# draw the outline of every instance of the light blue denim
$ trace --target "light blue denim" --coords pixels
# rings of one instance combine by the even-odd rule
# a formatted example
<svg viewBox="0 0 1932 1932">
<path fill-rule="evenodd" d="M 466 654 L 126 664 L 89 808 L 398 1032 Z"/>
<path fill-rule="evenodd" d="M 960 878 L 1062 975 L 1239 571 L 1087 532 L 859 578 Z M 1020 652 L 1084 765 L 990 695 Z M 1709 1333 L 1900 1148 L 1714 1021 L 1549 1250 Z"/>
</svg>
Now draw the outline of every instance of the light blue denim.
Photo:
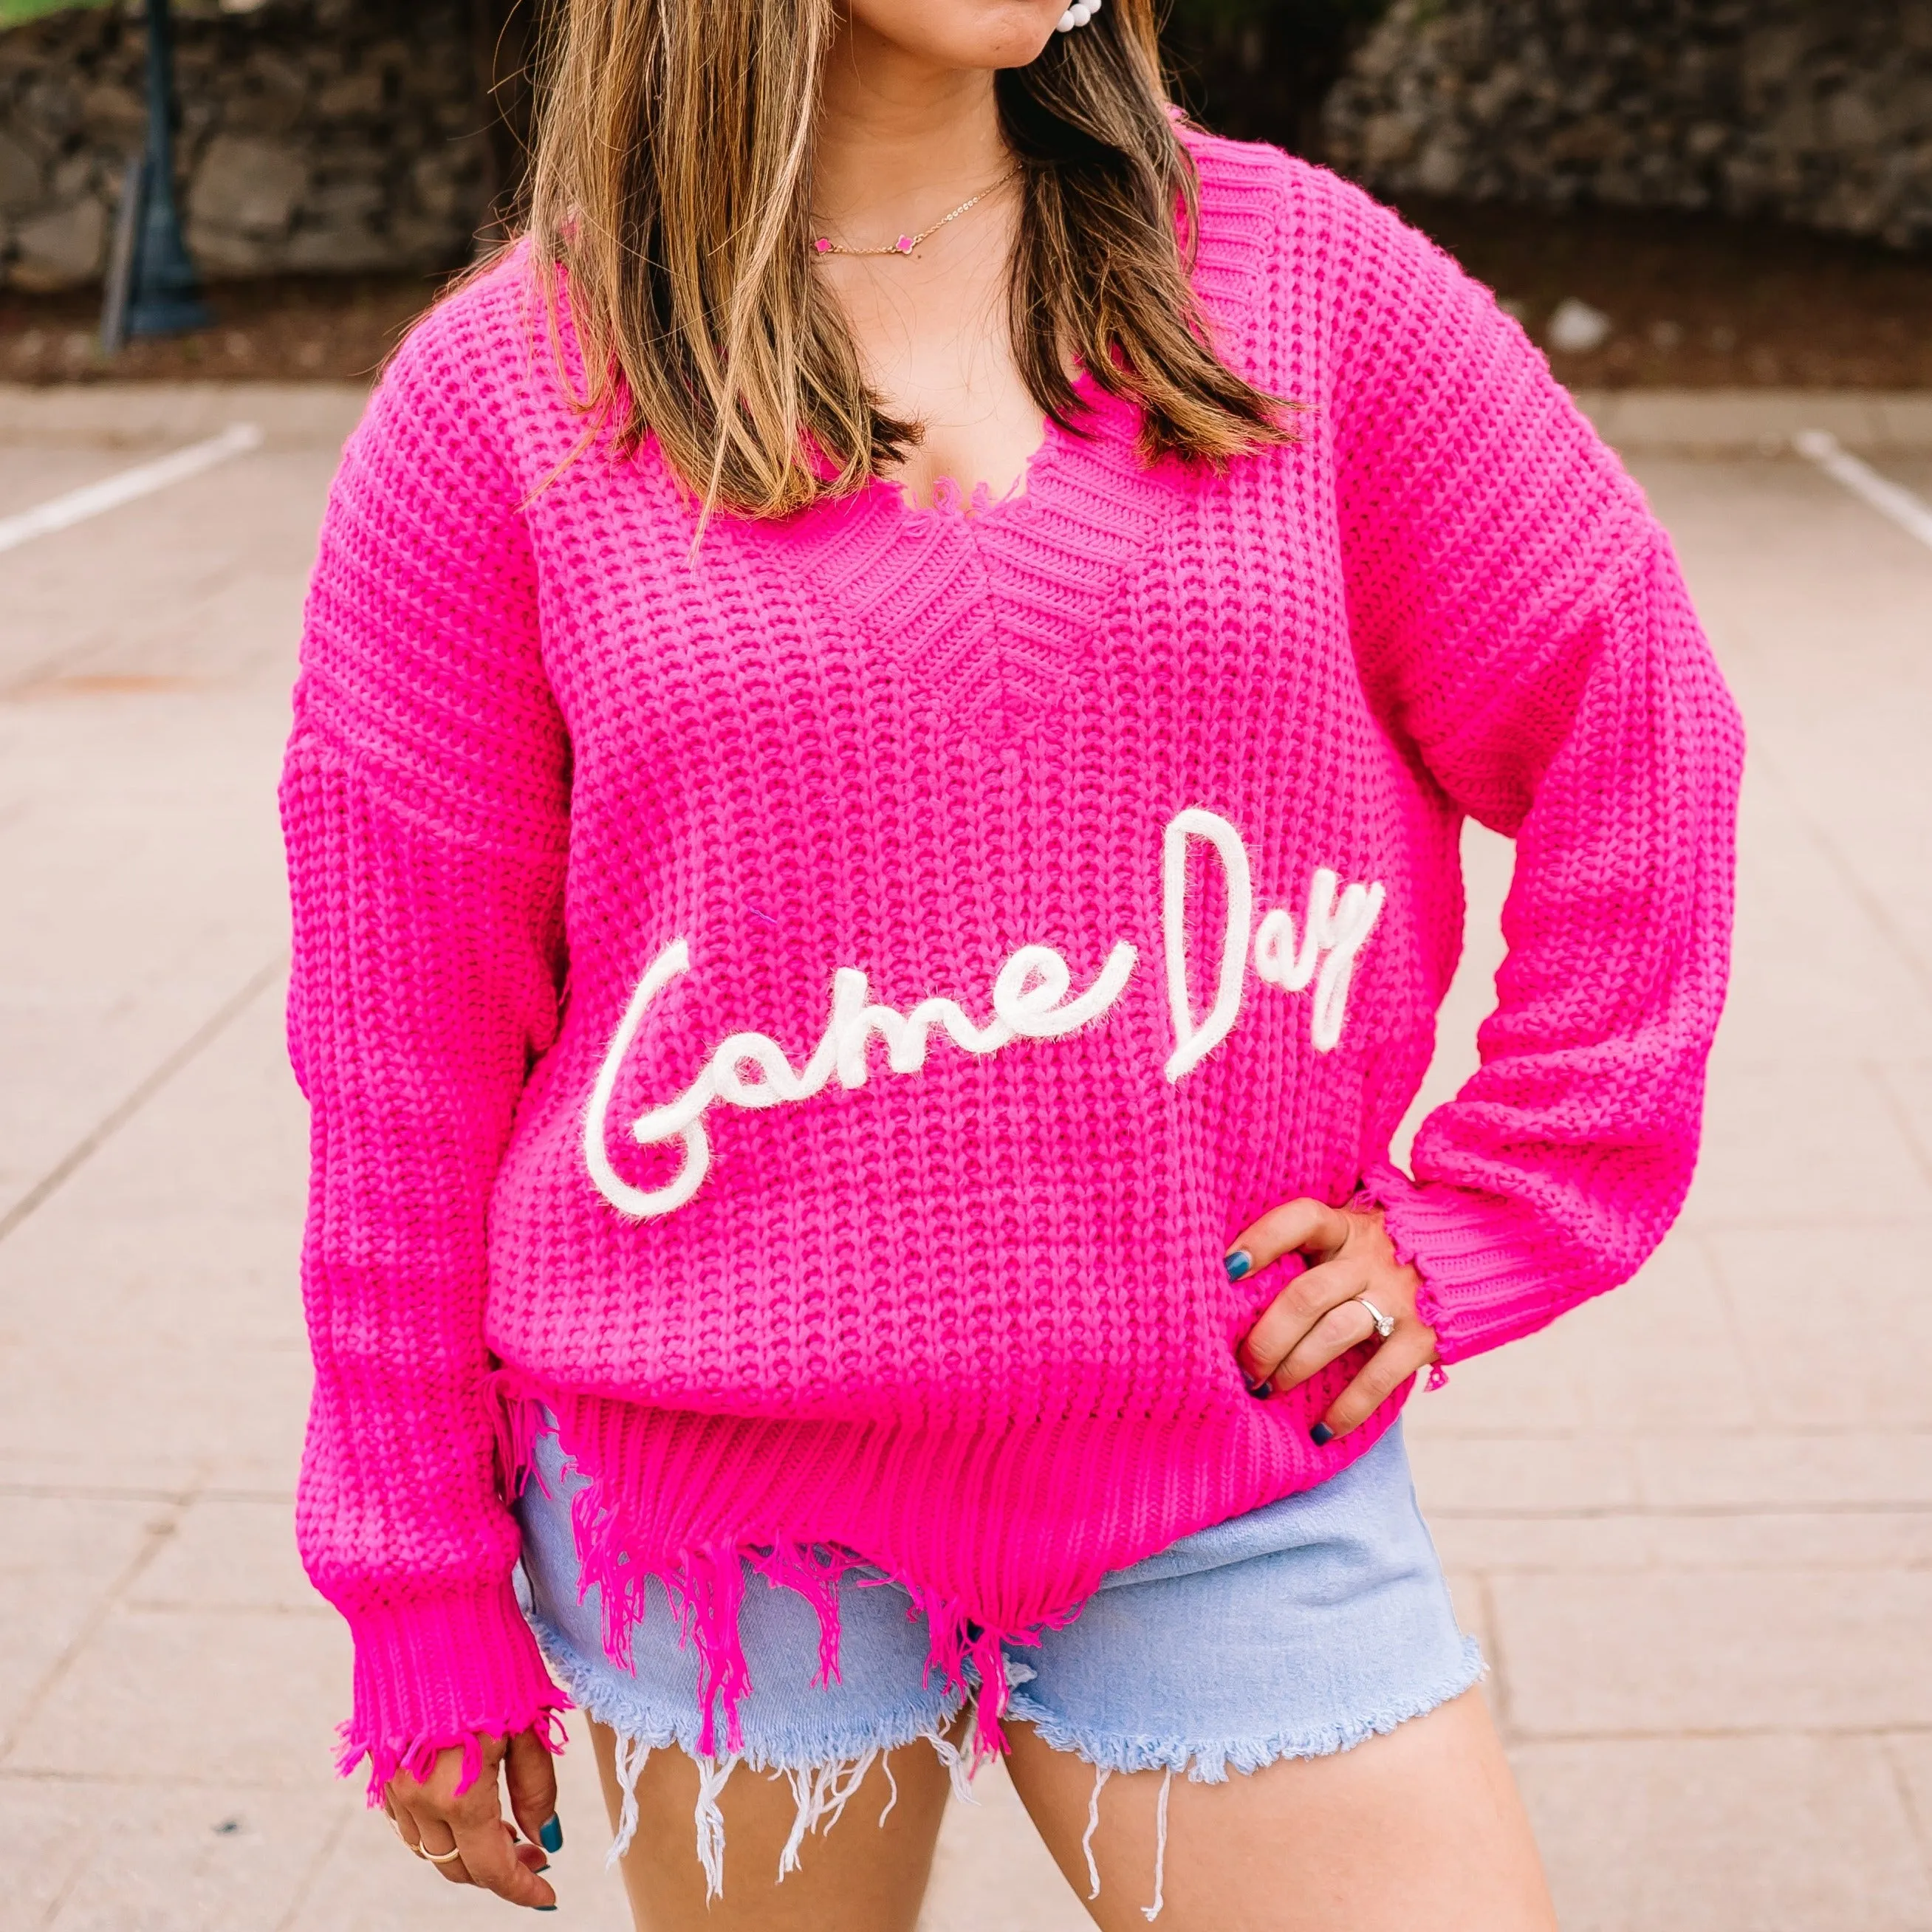
<svg viewBox="0 0 1932 1932">
<path fill-rule="evenodd" d="M 1104 1774 L 1160 1768 L 1210 1784 L 1275 1760 L 1343 1750 L 1458 1696 L 1482 1674 L 1478 1646 L 1460 1632 L 1434 1546 L 1418 1508 L 1399 1424 L 1354 1463 L 1318 1486 L 1197 1532 L 1106 1578 L 1070 1624 L 1005 1650 L 1011 1717 L 1030 1721 L 1048 1745 L 1074 1752 Z M 745 1748 L 734 1761 L 794 1775 L 802 1831 L 830 1820 L 838 1806 L 812 1804 L 809 1774 L 928 1737 L 964 1790 L 964 1768 L 939 1734 L 964 1702 L 962 1693 L 922 1683 L 928 1638 L 903 1589 L 872 1571 L 854 1570 L 840 1586 L 839 1683 L 815 1686 L 820 1636 L 817 1612 L 797 1593 L 748 1576 L 740 1628 L 752 1687 L 739 1706 Z M 554 1436 L 543 1438 L 537 1459 L 549 1493 L 532 1482 L 521 1502 L 526 1610 L 560 1678 L 579 1706 L 641 1750 L 674 1744 L 694 1757 L 700 1722 L 695 1654 L 680 1647 L 677 1620 L 660 1583 L 652 1581 L 627 1672 L 604 1655 L 596 1587 L 582 1600 L 568 1501 L 577 1480 L 565 1475 Z"/>
</svg>

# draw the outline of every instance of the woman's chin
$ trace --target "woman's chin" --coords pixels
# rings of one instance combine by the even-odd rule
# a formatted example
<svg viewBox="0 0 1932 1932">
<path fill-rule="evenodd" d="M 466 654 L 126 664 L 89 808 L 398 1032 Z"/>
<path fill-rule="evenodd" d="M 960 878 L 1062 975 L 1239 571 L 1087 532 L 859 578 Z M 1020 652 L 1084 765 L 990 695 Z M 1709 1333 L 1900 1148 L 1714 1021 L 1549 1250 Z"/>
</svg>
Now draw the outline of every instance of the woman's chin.
<svg viewBox="0 0 1932 1932">
<path fill-rule="evenodd" d="M 904 55 L 952 69 L 993 70 L 1024 66 L 1036 58 L 1052 38 L 1065 7 L 1065 0 L 847 0 L 846 10 L 856 28 Z"/>
</svg>

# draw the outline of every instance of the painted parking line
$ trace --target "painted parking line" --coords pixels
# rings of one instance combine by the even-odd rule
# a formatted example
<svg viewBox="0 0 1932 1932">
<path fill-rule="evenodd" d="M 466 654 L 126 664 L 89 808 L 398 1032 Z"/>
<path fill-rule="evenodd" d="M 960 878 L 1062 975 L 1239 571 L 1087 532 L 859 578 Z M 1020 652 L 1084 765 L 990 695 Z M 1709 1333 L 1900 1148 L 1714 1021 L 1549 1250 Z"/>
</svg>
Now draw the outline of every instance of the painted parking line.
<svg viewBox="0 0 1932 1932">
<path fill-rule="evenodd" d="M 1844 450 L 1834 435 L 1822 430 L 1803 430 L 1792 439 L 1795 449 L 1845 488 L 1929 548 L 1932 548 L 1932 508 L 1913 492 L 1889 479 L 1856 456 Z"/>
<path fill-rule="evenodd" d="M 40 536 L 51 534 L 200 473 L 230 458 L 255 450 L 264 440 L 260 427 L 245 423 L 232 425 L 218 435 L 154 461 L 130 469 L 0 520 L 0 553 L 8 551 Z"/>
</svg>

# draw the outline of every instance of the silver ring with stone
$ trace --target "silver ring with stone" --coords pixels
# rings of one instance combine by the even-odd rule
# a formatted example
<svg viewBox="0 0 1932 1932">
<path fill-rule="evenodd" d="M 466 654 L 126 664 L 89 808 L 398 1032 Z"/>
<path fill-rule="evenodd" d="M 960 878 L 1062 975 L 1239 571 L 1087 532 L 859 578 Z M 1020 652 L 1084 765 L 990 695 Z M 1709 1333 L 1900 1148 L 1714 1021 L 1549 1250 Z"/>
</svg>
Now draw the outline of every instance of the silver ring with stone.
<svg viewBox="0 0 1932 1932">
<path fill-rule="evenodd" d="M 1387 1340 L 1394 1332 L 1396 1324 L 1394 1319 L 1381 1311 L 1364 1296 L 1354 1298 L 1370 1316 L 1376 1334 L 1380 1339 Z"/>
</svg>

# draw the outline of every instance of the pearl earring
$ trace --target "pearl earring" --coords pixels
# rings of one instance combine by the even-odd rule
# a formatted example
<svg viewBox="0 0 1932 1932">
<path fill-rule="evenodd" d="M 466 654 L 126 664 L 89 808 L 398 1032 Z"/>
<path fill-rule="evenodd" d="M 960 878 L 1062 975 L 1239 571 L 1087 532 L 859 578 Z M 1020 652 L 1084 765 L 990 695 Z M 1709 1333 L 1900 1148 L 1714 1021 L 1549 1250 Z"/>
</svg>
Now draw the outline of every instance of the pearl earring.
<svg viewBox="0 0 1932 1932">
<path fill-rule="evenodd" d="M 1075 0 L 1063 14 L 1057 24 L 1057 31 L 1064 34 L 1084 26 L 1100 9 L 1102 0 Z"/>
</svg>

